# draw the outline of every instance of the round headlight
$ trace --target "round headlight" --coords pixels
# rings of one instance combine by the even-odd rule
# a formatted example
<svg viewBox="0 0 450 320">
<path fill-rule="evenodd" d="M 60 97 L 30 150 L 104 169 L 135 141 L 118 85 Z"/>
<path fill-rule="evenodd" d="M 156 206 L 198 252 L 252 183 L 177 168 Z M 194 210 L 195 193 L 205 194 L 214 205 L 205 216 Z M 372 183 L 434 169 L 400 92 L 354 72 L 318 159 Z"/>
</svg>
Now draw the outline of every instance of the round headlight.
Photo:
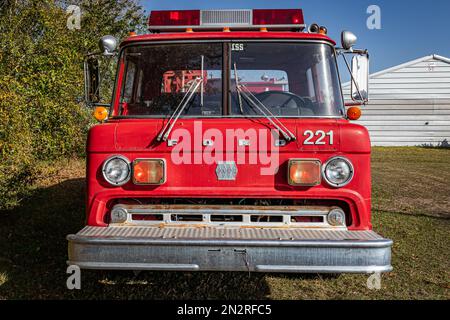
<svg viewBox="0 0 450 320">
<path fill-rule="evenodd" d="M 120 186 L 126 184 L 130 180 L 131 174 L 130 164 L 129 160 L 124 157 L 120 156 L 114 156 L 105 161 L 102 169 L 103 175 L 106 181 L 111 184 L 115 186 Z"/>
<path fill-rule="evenodd" d="M 328 161 L 324 167 L 323 171 L 323 175 L 327 183 L 335 187 L 343 187 L 350 183 L 353 177 L 354 173 L 353 166 L 349 160 L 341 157 L 337 157 L 332 159 Z"/>
</svg>

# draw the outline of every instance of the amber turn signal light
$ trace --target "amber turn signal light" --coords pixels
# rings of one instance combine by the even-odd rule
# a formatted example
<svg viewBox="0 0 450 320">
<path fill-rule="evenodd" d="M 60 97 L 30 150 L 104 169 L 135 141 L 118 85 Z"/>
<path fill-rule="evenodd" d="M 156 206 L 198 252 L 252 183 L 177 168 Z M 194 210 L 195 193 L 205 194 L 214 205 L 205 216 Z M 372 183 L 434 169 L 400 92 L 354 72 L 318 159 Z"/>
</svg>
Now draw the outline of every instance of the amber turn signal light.
<svg viewBox="0 0 450 320">
<path fill-rule="evenodd" d="M 354 121 L 360 119 L 361 115 L 362 115 L 361 110 L 359 107 L 352 107 L 347 110 L 347 116 L 349 120 L 353 120 Z"/>
<path fill-rule="evenodd" d="M 98 121 L 101 122 L 105 121 L 108 117 L 108 109 L 105 107 L 96 107 L 93 113 L 94 118 Z"/>
<path fill-rule="evenodd" d="M 322 26 L 319 28 L 319 33 L 323 35 L 327 35 L 328 31 L 328 29 L 326 27 Z"/>
<path fill-rule="evenodd" d="M 166 167 L 164 159 L 138 159 L 133 162 L 133 183 L 137 185 L 160 185 L 165 183 L 166 179 Z"/>
<path fill-rule="evenodd" d="M 318 160 L 290 160 L 289 164 L 288 177 L 289 184 L 293 186 L 315 186 L 321 184 L 321 162 Z"/>
</svg>

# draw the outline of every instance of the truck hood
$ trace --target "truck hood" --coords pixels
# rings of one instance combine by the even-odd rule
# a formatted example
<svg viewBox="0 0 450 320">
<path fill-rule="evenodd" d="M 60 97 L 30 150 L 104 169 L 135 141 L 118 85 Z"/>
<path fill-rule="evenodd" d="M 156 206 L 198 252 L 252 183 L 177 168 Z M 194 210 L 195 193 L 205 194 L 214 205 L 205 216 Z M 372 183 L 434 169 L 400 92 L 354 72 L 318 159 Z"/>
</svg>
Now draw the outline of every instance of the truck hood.
<svg viewBox="0 0 450 320">
<path fill-rule="evenodd" d="M 200 152 L 206 148 L 213 149 L 217 152 L 232 152 L 238 149 L 239 144 L 244 144 L 249 152 L 266 151 L 270 150 L 276 140 L 285 140 L 276 128 L 266 119 L 208 119 L 204 120 L 194 119 L 180 119 L 175 125 L 169 136 L 169 140 L 177 141 L 178 148 L 183 147 L 187 152 L 189 144 L 192 152 Z M 291 119 L 282 119 L 283 124 L 296 136 L 297 140 L 289 143 L 279 148 L 280 152 L 317 151 L 336 152 L 340 150 L 340 122 L 335 119 L 314 119 L 309 120 Z M 115 127 L 114 142 L 114 149 L 119 152 L 144 152 L 169 153 L 174 150 L 174 146 L 169 146 L 167 142 L 157 143 L 156 138 L 164 125 L 163 121 L 132 121 L 118 121 Z M 315 134 L 319 131 L 326 133 L 333 132 L 333 138 L 332 145 L 326 136 L 320 144 L 314 144 L 318 137 L 311 138 L 308 145 L 304 143 L 311 133 Z M 234 148 L 229 144 L 234 142 Z M 208 146 L 210 142 L 214 143 Z"/>
<path fill-rule="evenodd" d="M 309 153 L 313 152 L 340 153 L 370 153 L 370 138 L 366 128 L 343 119 L 282 119 L 284 124 L 298 139 L 278 149 L 280 153 Z M 156 144 L 156 138 L 164 124 L 163 120 L 149 119 L 128 119 L 124 120 L 114 120 L 92 127 L 89 133 L 87 147 L 87 152 L 115 153 L 157 153 L 161 154 L 173 152 L 174 146 L 170 147 L 166 142 Z M 215 151 L 223 151 L 226 142 L 233 139 L 227 138 L 227 132 L 235 133 L 235 147 L 239 140 L 251 140 L 247 135 L 255 134 L 270 137 L 270 131 L 276 129 L 268 122 L 268 119 L 180 119 L 176 124 L 169 137 L 182 143 L 184 139 L 191 140 L 191 152 L 200 152 L 207 148 L 203 145 L 206 140 L 213 140 Z M 307 139 L 311 133 L 315 135 L 321 132 L 327 133 L 333 132 L 333 141 L 332 145 L 327 137 L 320 144 L 316 144 L 318 137 L 314 137 L 308 143 Z M 266 144 L 260 141 L 255 149 L 254 142 L 250 141 L 254 145 L 248 151 L 267 151 L 272 142 L 268 137 Z M 218 136 L 224 137 L 225 141 L 216 141 Z M 237 149 L 225 148 L 229 152 L 233 152 Z"/>
</svg>

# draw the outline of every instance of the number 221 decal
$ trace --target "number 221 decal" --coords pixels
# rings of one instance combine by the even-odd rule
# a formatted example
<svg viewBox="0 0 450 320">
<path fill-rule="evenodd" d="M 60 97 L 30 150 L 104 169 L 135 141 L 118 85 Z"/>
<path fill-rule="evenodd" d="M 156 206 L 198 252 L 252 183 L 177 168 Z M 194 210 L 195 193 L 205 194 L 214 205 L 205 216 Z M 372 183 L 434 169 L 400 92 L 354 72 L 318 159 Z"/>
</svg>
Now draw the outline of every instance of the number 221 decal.
<svg viewBox="0 0 450 320">
<path fill-rule="evenodd" d="M 326 144 L 333 145 L 334 143 L 334 132 L 332 131 L 326 132 L 322 130 L 315 131 L 315 132 L 311 130 L 307 130 L 303 133 L 306 138 L 303 143 L 305 145 L 328 145 Z"/>
</svg>

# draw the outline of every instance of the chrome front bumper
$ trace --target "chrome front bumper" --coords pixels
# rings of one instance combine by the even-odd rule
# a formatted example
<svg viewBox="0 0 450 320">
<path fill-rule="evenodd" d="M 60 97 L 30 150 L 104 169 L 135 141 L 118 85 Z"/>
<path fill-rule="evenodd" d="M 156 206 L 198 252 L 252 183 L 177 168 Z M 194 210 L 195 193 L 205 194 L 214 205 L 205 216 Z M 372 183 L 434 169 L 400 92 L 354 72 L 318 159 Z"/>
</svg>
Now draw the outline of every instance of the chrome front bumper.
<svg viewBox="0 0 450 320">
<path fill-rule="evenodd" d="M 383 238 L 371 231 L 356 232 L 337 230 L 302 229 L 213 228 L 172 227 L 166 228 L 129 226 L 106 227 L 86 227 L 77 234 L 68 236 L 69 246 L 69 265 L 76 265 L 85 269 L 134 270 L 197 271 L 240 271 L 298 273 L 370 273 L 391 271 L 391 253 L 392 241 Z"/>
</svg>

